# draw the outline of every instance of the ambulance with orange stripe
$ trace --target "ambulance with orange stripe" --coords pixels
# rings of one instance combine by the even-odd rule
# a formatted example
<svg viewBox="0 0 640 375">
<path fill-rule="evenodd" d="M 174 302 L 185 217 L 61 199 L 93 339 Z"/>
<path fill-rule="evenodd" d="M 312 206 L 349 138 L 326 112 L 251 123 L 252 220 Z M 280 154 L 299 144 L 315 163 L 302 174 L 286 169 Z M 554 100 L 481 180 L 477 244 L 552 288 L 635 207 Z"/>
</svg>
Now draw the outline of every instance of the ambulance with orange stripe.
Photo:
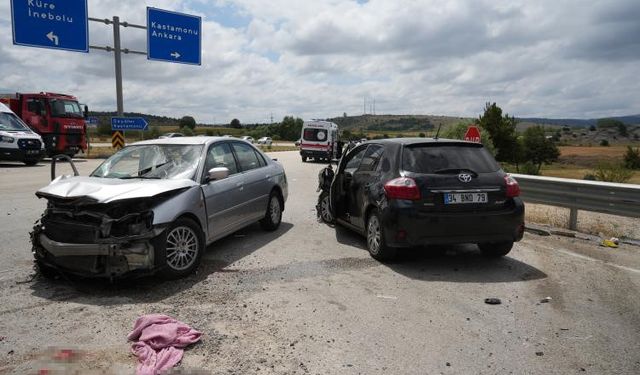
<svg viewBox="0 0 640 375">
<path fill-rule="evenodd" d="M 340 150 L 338 125 L 332 122 L 320 120 L 313 120 L 309 121 L 305 121 L 303 125 L 300 142 L 300 154 L 303 162 L 306 162 L 308 158 L 312 158 L 317 161 L 329 161 L 340 156 Z"/>
</svg>

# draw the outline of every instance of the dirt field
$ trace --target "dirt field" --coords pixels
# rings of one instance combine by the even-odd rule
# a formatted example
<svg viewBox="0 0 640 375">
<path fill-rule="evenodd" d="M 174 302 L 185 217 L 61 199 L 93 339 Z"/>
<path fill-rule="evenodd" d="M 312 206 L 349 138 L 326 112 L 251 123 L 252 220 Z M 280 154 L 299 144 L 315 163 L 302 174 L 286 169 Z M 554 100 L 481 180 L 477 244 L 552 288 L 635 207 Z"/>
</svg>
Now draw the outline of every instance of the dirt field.
<svg viewBox="0 0 640 375">
<path fill-rule="evenodd" d="M 579 179 L 583 179 L 586 174 L 592 173 L 596 166 L 601 162 L 622 162 L 623 156 L 626 151 L 626 146 L 612 146 L 608 147 L 596 146 L 591 147 L 587 146 L 559 146 L 561 155 L 557 163 L 542 167 L 542 175 L 546 176 Z M 636 171 L 628 183 L 640 184 L 640 171 Z"/>
</svg>

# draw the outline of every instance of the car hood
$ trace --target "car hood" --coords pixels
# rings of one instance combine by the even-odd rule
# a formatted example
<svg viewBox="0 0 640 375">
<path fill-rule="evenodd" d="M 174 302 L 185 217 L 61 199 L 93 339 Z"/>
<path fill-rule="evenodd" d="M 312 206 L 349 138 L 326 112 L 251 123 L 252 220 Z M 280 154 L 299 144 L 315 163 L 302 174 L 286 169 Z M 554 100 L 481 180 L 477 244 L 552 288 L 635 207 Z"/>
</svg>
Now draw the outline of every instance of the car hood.
<svg viewBox="0 0 640 375">
<path fill-rule="evenodd" d="M 198 185 L 193 180 L 187 179 L 165 180 L 151 180 L 131 179 L 125 180 L 121 179 L 75 176 L 61 176 L 52 181 L 49 185 L 38 190 L 35 194 L 40 198 L 48 198 L 52 197 L 63 198 L 77 198 L 84 197 L 88 198 L 95 203 L 107 203 L 120 200 L 140 198 L 149 198 L 160 194 L 191 187 Z"/>
<path fill-rule="evenodd" d="M 14 137 L 21 139 L 34 139 L 41 140 L 41 136 L 29 130 L 0 130 L 0 135 Z"/>
</svg>

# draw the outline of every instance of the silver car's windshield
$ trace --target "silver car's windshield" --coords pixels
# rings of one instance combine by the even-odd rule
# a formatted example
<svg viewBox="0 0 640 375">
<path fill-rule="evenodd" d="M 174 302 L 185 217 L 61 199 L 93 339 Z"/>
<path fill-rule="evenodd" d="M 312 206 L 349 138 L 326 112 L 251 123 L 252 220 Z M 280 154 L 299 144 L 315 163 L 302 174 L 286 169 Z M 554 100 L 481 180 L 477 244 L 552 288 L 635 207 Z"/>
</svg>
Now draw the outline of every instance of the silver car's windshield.
<svg viewBox="0 0 640 375">
<path fill-rule="evenodd" d="M 102 163 L 90 176 L 94 177 L 128 179 L 194 179 L 203 145 L 178 145 L 156 144 L 154 145 L 132 145 L 121 150 Z"/>
</svg>

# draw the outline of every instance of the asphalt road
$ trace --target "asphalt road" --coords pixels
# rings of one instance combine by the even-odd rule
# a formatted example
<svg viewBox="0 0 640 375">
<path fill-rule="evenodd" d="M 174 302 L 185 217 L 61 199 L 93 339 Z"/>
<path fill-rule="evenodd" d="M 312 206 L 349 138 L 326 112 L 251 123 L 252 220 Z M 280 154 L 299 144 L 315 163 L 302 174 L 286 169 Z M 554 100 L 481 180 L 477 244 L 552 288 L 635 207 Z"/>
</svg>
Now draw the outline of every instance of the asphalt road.
<svg viewBox="0 0 640 375">
<path fill-rule="evenodd" d="M 201 342 L 186 351 L 181 366 L 196 373 L 276 374 L 526 374 L 640 374 L 640 248 L 624 245 L 617 249 L 605 249 L 591 242 L 554 236 L 544 237 L 528 234 L 505 259 L 485 260 L 474 246 L 450 247 L 442 255 L 431 255 L 424 249 L 403 252 L 397 262 L 382 265 L 368 256 L 363 239 L 345 229 L 330 227 L 316 220 L 316 176 L 322 164 L 302 163 L 295 152 L 272 154 L 284 163 L 291 189 L 280 230 L 268 234 L 255 225 L 210 245 L 197 274 L 179 281 L 165 282 L 153 278 L 110 284 L 104 282 L 52 281 L 33 276 L 28 232 L 46 205 L 32 194 L 49 181 L 49 165 L 44 163 L 32 168 L 13 163 L 0 165 L 0 372 L 22 374 L 46 368 L 63 373 L 133 373 L 135 362 L 125 338 L 138 315 L 161 312 L 176 317 L 205 333 Z M 59 348 L 76 350 L 79 354 L 68 362 L 51 359 Z M 96 160 L 77 163 L 82 174 L 87 174 L 99 164 Z M 484 304 L 486 297 L 501 298 L 501 305 Z"/>
</svg>

